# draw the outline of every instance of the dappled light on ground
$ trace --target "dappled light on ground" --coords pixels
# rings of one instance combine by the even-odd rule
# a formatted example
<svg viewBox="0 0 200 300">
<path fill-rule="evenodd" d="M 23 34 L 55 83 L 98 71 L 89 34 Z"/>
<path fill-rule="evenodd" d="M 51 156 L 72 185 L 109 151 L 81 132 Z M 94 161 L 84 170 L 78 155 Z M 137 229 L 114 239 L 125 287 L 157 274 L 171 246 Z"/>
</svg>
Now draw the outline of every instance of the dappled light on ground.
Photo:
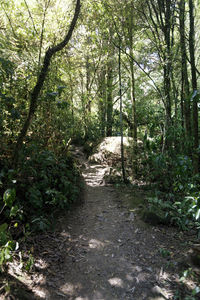
<svg viewBox="0 0 200 300">
<path fill-rule="evenodd" d="M 94 249 L 98 249 L 103 248 L 105 244 L 102 242 L 95 239 L 91 239 L 89 242 L 89 248 Z"/>
<path fill-rule="evenodd" d="M 34 245 L 35 266 L 39 275 L 33 280 L 36 284 L 31 288 L 40 299 L 55 300 L 65 299 L 72 300 L 149 300 L 158 300 L 172 299 L 177 290 L 182 290 L 178 278 L 178 268 L 179 248 L 167 257 L 162 256 L 158 249 L 170 249 L 174 251 L 180 244 L 186 242 L 176 229 L 161 226 L 157 227 L 146 226 L 138 217 L 135 211 L 129 210 L 125 203 L 125 195 L 117 193 L 113 186 L 102 185 L 104 166 L 86 164 L 84 171 L 85 183 L 85 201 L 72 211 L 68 211 L 65 216 L 58 219 L 58 227 L 55 232 L 38 235 Z"/>
<path fill-rule="evenodd" d="M 82 289 L 82 285 L 78 283 L 76 284 L 69 283 L 65 283 L 62 287 L 61 285 L 60 291 L 64 294 L 62 295 L 72 296 L 76 294 L 76 292 Z M 61 294 L 60 296 L 62 296 Z"/>
<path fill-rule="evenodd" d="M 91 186 L 97 186 L 101 185 L 101 186 L 105 185 L 104 178 L 104 177 L 108 171 L 108 167 L 99 165 L 98 165 L 87 166 L 85 170 L 84 170 L 82 174 L 85 181 L 86 185 Z"/>
<path fill-rule="evenodd" d="M 112 278 L 107 281 L 109 282 L 111 286 L 118 287 L 119 287 L 123 288 L 124 286 L 123 280 L 119 278 Z"/>
<path fill-rule="evenodd" d="M 91 161 L 102 162 L 107 160 L 110 155 L 112 155 L 119 159 L 120 161 L 121 153 L 121 136 L 115 136 L 113 137 L 107 137 L 103 139 L 103 140 L 98 146 L 95 154 L 93 154 L 90 158 Z M 123 140 L 124 147 L 131 147 L 133 140 L 131 137 L 124 137 Z"/>
</svg>

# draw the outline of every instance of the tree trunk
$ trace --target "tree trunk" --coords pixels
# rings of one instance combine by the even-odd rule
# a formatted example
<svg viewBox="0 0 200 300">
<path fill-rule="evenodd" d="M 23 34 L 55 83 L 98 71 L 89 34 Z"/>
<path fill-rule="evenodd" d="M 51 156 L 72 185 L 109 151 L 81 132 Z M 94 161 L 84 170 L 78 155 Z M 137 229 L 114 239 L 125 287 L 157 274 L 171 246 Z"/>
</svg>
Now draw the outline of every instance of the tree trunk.
<svg viewBox="0 0 200 300">
<path fill-rule="evenodd" d="M 108 63 L 107 68 L 107 124 L 106 133 L 107 137 L 112 136 L 113 118 L 113 63 L 111 59 Z"/>
<path fill-rule="evenodd" d="M 133 17 L 134 19 L 134 11 L 133 2 L 131 2 L 130 12 L 129 13 L 128 32 L 128 37 L 130 52 L 129 64 L 130 68 L 130 75 L 131 93 L 132 112 L 132 126 L 133 130 L 132 131 L 132 136 L 136 147 L 137 143 L 137 125 L 136 110 L 136 106 L 135 87 L 135 80 L 134 67 L 134 63 L 132 59 L 130 59 L 134 56 L 133 53 L 133 38 L 134 22 Z"/>
<path fill-rule="evenodd" d="M 133 138 L 136 148 L 137 146 L 137 123 L 136 110 L 136 106 L 135 89 L 135 80 L 134 69 L 134 65 L 132 60 L 130 60 L 130 65 L 131 77 L 130 75 L 131 83 L 131 94 L 132 112 L 132 134 L 131 134 Z"/>
<path fill-rule="evenodd" d="M 86 59 L 86 99 L 87 97 L 86 102 L 87 100 L 86 108 L 88 113 L 90 114 L 91 112 L 91 107 L 90 92 L 90 66 L 89 57 L 87 54 Z"/>
<path fill-rule="evenodd" d="M 170 78 L 171 70 L 171 16 L 171 0 L 166 0 L 165 19 L 165 26 L 163 26 L 164 37 L 165 37 L 166 50 L 164 62 L 164 88 L 166 100 L 166 129 L 168 130 L 171 125 L 171 97 L 170 93 L 171 89 L 171 82 Z"/>
<path fill-rule="evenodd" d="M 71 37 L 77 21 L 79 14 L 81 5 L 80 4 L 80 0 L 77 0 L 76 5 L 74 16 L 71 23 L 70 27 L 63 41 L 53 47 L 48 49 L 45 55 L 43 65 L 36 84 L 31 94 L 30 105 L 28 115 L 26 120 L 18 136 L 16 145 L 13 157 L 13 163 L 15 167 L 17 167 L 19 156 L 19 154 L 22 148 L 25 137 L 30 126 L 36 110 L 38 103 L 38 98 L 41 91 L 43 87 L 49 68 L 52 56 L 56 54 L 57 52 L 62 50 L 68 43 Z"/>
<path fill-rule="evenodd" d="M 121 71 L 121 50 L 119 46 L 119 58 L 118 56 L 119 62 L 119 88 L 120 106 L 120 124 L 121 142 L 121 162 L 122 174 L 123 182 L 126 183 L 125 165 L 124 164 L 124 152 L 123 135 L 123 110 L 122 93 L 122 88 Z"/>
<path fill-rule="evenodd" d="M 197 91 L 197 78 L 196 74 L 195 57 L 195 43 L 194 38 L 195 34 L 194 29 L 194 7 L 193 0 L 189 0 L 189 4 L 190 24 L 189 43 L 190 57 L 191 70 L 192 78 L 192 85 L 193 93 Z M 194 97 L 193 100 L 193 141 L 194 145 L 193 160 L 194 172 L 197 174 L 199 170 L 199 159 L 197 151 L 199 145 L 198 134 L 198 107 L 196 97 Z"/>
<path fill-rule="evenodd" d="M 131 3 L 131 9 L 129 13 L 128 33 L 129 46 L 130 50 L 129 67 L 130 65 L 130 75 L 131 93 L 132 113 L 132 130 L 131 135 L 133 138 L 133 157 L 132 161 L 133 169 L 134 174 L 137 175 L 137 121 L 136 106 L 135 87 L 135 80 L 134 67 L 134 63 L 131 57 L 133 57 L 133 33 L 134 19 L 133 21 L 134 14 L 133 16 L 134 11 L 133 7 L 133 3 Z"/>
<path fill-rule="evenodd" d="M 180 28 L 179 26 L 180 38 L 181 53 L 182 67 L 182 98 L 184 102 L 184 116 L 185 120 L 184 120 L 186 132 L 187 142 L 189 142 L 191 138 L 191 124 L 190 109 L 189 88 L 188 72 L 187 67 L 187 55 L 185 37 L 185 0 L 181 0 L 179 3 L 179 11 L 180 9 L 179 16 L 179 22 Z M 187 146 L 187 151 L 189 155 L 190 150 Z"/>
<path fill-rule="evenodd" d="M 103 137 L 105 137 L 106 119 L 106 72 L 105 68 L 102 70 L 101 71 L 98 82 L 99 82 L 99 105 L 98 103 L 99 117 L 100 121 L 101 135 Z"/>
</svg>

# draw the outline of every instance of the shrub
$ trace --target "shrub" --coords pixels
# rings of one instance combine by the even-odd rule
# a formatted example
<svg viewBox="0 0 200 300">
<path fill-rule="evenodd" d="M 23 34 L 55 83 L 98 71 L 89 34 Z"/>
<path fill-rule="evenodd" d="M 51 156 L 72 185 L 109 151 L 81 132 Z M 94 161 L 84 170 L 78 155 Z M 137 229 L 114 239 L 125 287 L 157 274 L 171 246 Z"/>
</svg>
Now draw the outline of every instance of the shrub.
<svg viewBox="0 0 200 300">
<path fill-rule="evenodd" d="M 167 218 L 171 224 L 178 226 L 181 230 L 187 230 L 188 228 L 195 227 L 200 233 L 200 179 L 199 175 L 193 175 L 193 170 L 192 161 L 187 155 L 174 155 L 170 156 L 169 153 L 161 154 L 163 153 L 158 154 L 150 153 L 148 158 L 149 176 L 149 180 L 156 183 L 156 197 L 149 199 L 149 210 L 156 212 L 159 216 Z"/>
<path fill-rule="evenodd" d="M 4 219 L 8 220 L 12 216 L 20 215 L 20 211 L 21 213 L 20 221 L 24 223 L 29 222 L 36 228 L 37 221 L 38 219 L 38 228 L 45 228 L 45 226 L 41 226 L 41 219 L 47 220 L 52 216 L 60 209 L 68 209 L 72 203 L 78 199 L 81 187 L 81 177 L 78 168 L 70 155 L 55 157 L 54 153 L 50 151 L 35 151 L 34 147 L 26 148 L 26 151 L 20 163 L 18 171 L 4 170 L 4 175 L 2 179 L 3 188 L 8 188 L 4 196 L 9 205 L 11 193 L 16 193 L 15 205 L 13 205 L 10 211 L 5 207 L 4 213 Z"/>
</svg>

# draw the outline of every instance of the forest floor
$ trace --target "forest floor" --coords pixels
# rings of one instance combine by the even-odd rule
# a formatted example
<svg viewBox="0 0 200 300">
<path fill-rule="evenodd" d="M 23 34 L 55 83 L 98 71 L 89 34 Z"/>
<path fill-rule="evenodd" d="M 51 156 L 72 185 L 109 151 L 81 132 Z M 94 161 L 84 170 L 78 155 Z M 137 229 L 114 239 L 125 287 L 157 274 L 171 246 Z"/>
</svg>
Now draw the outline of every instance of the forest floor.
<svg viewBox="0 0 200 300">
<path fill-rule="evenodd" d="M 84 201 L 57 219 L 57 229 L 53 232 L 44 233 L 36 237 L 32 246 L 32 250 L 35 261 L 33 270 L 31 275 L 21 275 L 13 265 L 10 274 L 25 284 L 32 293 L 27 290 L 10 299 L 46 299 L 55 300 L 59 299 L 80 300 L 113 300 L 118 299 L 123 300 L 127 299 L 138 300 L 146 299 L 150 300 L 179 299 L 184 299 L 189 288 L 194 288 L 194 282 L 187 280 L 182 284 L 179 279 L 181 272 L 188 268 L 187 260 L 189 245 L 192 238 L 180 232 L 175 228 L 164 226 L 150 226 L 144 223 L 135 212 L 130 209 L 128 197 L 144 197 L 145 192 L 138 188 L 133 190 L 127 187 L 116 188 L 112 185 L 105 184 L 103 177 L 106 171 L 106 166 L 95 163 L 90 163 L 82 158 L 84 163 L 83 176 L 85 180 Z"/>
</svg>

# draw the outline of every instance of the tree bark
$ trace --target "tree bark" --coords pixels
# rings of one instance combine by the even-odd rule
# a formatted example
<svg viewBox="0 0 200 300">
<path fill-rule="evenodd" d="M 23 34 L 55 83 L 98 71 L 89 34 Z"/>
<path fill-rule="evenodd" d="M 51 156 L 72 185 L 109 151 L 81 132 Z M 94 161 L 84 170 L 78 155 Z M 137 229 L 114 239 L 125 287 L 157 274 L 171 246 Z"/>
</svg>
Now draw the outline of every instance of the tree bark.
<svg viewBox="0 0 200 300">
<path fill-rule="evenodd" d="M 135 80 L 134 67 L 134 63 L 132 59 L 131 59 L 133 56 L 133 29 L 134 24 L 133 17 L 134 10 L 133 9 L 133 4 L 131 3 L 132 4 L 131 6 L 129 18 L 128 27 L 128 36 L 130 51 L 129 65 L 130 67 L 130 75 L 131 93 L 132 111 L 132 122 L 133 124 L 132 129 L 133 127 L 132 136 L 135 143 L 136 145 L 137 143 L 137 127 L 136 110 L 136 106 L 135 87 Z"/>
<path fill-rule="evenodd" d="M 190 60 L 192 79 L 192 85 L 193 93 L 197 91 L 197 79 L 195 61 L 195 40 L 194 19 L 194 5 L 193 0 L 189 0 L 189 4 L 190 24 L 189 43 L 190 59 Z M 194 97 L 192 106 L 193 112 L 193 141 L 194 147 L 193 160 L 194 172 L 197 174 L 199 170 L 199 159 L 197 151 L 199 145 L 198 134 L 198 107 L 196 97 Z"/>
<path fill-rule="evenodd" d="M 184 120 L 186 132 L 187 142 L 189 142 L 191 138 L 191 126 L 190 109 L 189 88 L 188 72 L 187 67 L 187 54 L 185 38 L 185 0 L 181 0 L 179 3 L 179 24 L 180 42 L 181 52 L 182 68 L 181 73 L 182 71 L 182 94 L 181 96 L 184 102 Z M 189 154 L 190 150 L 187 146 L 187 151 Z"/>
<path fill-rule="evenodd" d="M 100 72 L 99 81 L 98 79 L 99 85 L 99 96 L 98 111 L 100 120 L 101 134 L 102 137 L 105 137 L 106 119 L 106 71 L 104 67 Z"/>
<path fill-rule="evenodd" d="M 133 60 L 129 57 L 130 75 L 131 93 L 132 113 L 132 130 L 131 135 L 133 138 L 133 152 L 132 165 L 134 174 L 137 175 L 138 170 L 137 169 L 137 117 L 136 106 L 135 87 L 135 79 L 134 64 Z M 128 36 L 130 52 L 130 57 L 133 57 L 133 38 L 134 20 L 133 21 L 134 14 L 133 16 L 134 11 L 133 6 L 133 2 L 131 2 L 131 7 L 129 15 L 128 30 Z"/>
<path fill-rule="evenodd" d="M 16 168 L 18 163 L 19 154 L 22 148 L 25 137 L 30 126 L 38 104 L 38 98 L 44 84 L 49 68 L 52 56 L 56 54 L 57 52 L 62 50 L 68 43 L 71 37 L 77 21 L 79 15 L 81 4 L 80 5 L 80 0 L 77 0 L 76 5 L 74 16 L 70 25 L 70 27 L 65 37 L 62 42 L 61 42 L 55 46 L 48 49 L 45 55 L 42 68 L 40 74 L 39 74 L 37 82 L 31 94 L 30 105 L 28 115 L 26 120 L 18 136 L 16 145 L 13 157 L 13 163 Z"/>
<path fill-rule="evenodd" d="M 112 136 L 113 122 L 113 62 L 111 58 L 108 62 L 107 67 L 107 103 L 107 124 L 106 133 L 107 137 Z"/>
<path fill-rule="evenodd" d="M 86 58 L 86 62 L 85 66 L 86 70 L 86 99 L 87 97 L 86 102 L 87 100 L 86 108 L 88 113 L 90 114 L 91 112 L 91 107 L 90 92 L 90 80 L 91 82 L 90 75 L 90 66 L 89 57 L 87 54 Z"/>
<path fill-rule="evenodd" d="M 123 110 L 122 93 L 122 88 L 121 71 L 121 51 L 119 46 L 119 54 L 118 58 L 119 70 L 119 88 L 120 106 L 120 124 L 121 142 L 121 162 L 122 174 L 123 182 L 126 183 L 125 165 L 124 162 L 124 151 L 123 134 Z"/>
<path fill-rule="evenodd" d="M 170 77 L 171 71 L 171 17 L 172 19 L 171 12 L 171 0 L 166 0 L 166 6 L 164 10 L 165 18 L 165 24 L 162 29 L 164 34 L 166 47 L 166 52 L 164 55 L 164 88 L 166 100 L 166 129 L 168 130 L 171 125 L 171 97 L 170 93 L 171 89 L 171 81 Z M 166 141 L 166 144 L 168 144 L 168 141 Z"/>
</svg>

